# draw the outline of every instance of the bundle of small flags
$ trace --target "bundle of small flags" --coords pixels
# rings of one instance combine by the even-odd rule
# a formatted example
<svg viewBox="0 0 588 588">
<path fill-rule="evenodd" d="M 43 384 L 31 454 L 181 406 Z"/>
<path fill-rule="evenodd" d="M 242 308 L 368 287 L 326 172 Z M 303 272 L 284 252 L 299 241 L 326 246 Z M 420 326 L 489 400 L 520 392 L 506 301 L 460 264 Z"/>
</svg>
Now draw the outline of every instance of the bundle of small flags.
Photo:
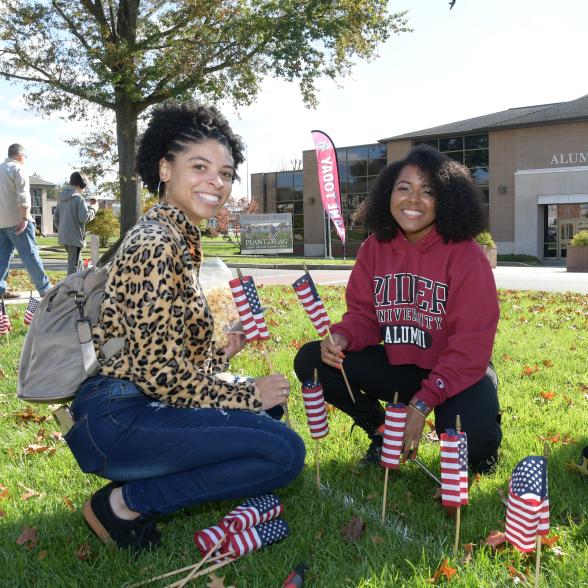
<svg viewBox="0 0 588 588">
<path fill-rule="evenodd" d="M 321 337 L 326 334 L 331 323 L 323 303 L 319 295 L 313 280 L 309 273 L 305 273 L 302 277 L 295 281 L 292 285 L 303 307 L 307 313 L 311 321 L 318 333 Z"/>
<path fill-rule="evenodd" d="M 537 456 L 528 456 L 519 462 L 513 471 L 509 486 L 509 491 L 505 532 L 507 540 L 521 552 L 534 551 L 537 537 L 541 535 L 547 535 L 549 531 L 549 508 L 547 478 L 547 461 L 545 457 Z"/>
<path fill-rule="evenodd" d="M 282 519 L 277 518 L 283 513 L 283 506 L 278 497 L 272 494 L 265 494 L 249 499 L 228 514 L 216 525 L 195 533 L 194 538 L 197 547 L 203 557 L 207 554 L 218 544 L 217 548 L 218 554 L 225 555 L 229 558 L 236 559 L 248 553 L 272 544 L 285 538 L 289 535 L 289 529 L 287 523 Z"/>
<path fill-rule="evenodd" d="M 406 405 L 399 403 L 393 404 L 391 403 L 386 406 L 383 440 L 381 458 L 381 466 L 390 469 L 397 469 L 400 465 L 400 457 L 406 422 L 407 413 L 407 409 Z"/>
<path fill-rule="evenodd" d="M 8 316 L 3 298 L 0 298 L 0 335 L 4 335 L 11 331 L 12 329 L 9 317 Z"/>
<path fill-rule="evenodd" d="M 250 341 L 259 339 L 266 340 L 270 337 L 264 317 L 259 297 L 252 276 L 243 276 L 230 280 L 229 284 L 234 301 L 242 324 L 246 339 Z"/>
<path fill-rule="evenodd" d="M 467 437 L 465 432 L 458 432 L 452 429 L 448 429 L 440 437 L 441 469 L 441 486 L 442 493 L 441 497 L 443 506 L 457 507 L 468 504 L 468 462 Z"/>
<path fill-rule="evenodd" d="M 39 301 L 33 297 L 31 293 L 30 297 L 29 302 L 25 311 L 24 319 L 24 323 L 26 326 L 30 326 L 35 312 L 39 305 Z"/>
</svg>

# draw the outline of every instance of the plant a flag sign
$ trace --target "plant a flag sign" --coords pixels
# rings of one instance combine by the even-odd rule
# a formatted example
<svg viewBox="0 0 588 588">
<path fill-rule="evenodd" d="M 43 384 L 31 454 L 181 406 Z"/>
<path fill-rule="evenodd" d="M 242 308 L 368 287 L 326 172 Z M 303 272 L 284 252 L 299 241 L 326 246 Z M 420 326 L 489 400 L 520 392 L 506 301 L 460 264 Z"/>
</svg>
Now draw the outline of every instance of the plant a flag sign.
<svg viewBox="0 0 588 588">
<path fill-rule="evenodd" d="M 465 432 L 457 432 L 452 429 L 448 429 L 440 436 L 442 500 L 442 505 L 447 506 L 456 507 L 468 504 L 468 475 L 467 464 L 468 460 L 467 445 L 467 437 Z"/>
<path fill-rule="evenodd" d="M 332 141 L 329 136 L 319 130 L 313 130 L 312 134 L 315 145 L 319 184 L 323 207 L 332 222 L 341 241 L 345 245 L 345 230 L 344 219 L 342 214 L 337 160 L 336 151 Z"/>
<path fill-rule="evenodd" d="M 513 471 L 509 486 L 509 491 L 505 532 L 507 540 L 521 552 L 529 552 L 535 550 L 537 535 L 547 535 L 549 531 L 549 508 L 547 482 L 547 461 L 545 457 L 537 456 L 528 456 L 519 462 Z"/>
<path fill-rule="evenodd" d="M 292 285 L 303 307 L 307 313 L 320 337 L 324 336 L 327 332 L 331 322 L 312 278 L 307 272 L 302 277 L 295 281 Z"/>
</svg>

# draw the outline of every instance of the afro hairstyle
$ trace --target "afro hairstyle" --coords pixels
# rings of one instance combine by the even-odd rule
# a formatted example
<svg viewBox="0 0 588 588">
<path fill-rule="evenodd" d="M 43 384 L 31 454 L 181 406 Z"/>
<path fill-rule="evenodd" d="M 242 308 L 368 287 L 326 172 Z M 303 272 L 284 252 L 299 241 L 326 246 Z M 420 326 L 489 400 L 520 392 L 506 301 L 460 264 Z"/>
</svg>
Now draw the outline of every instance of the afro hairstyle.
<svg viewBox="0 0 588 588">
<path fill-rule="evenodd" d="M 456 242 L 473 238 L 486 228 L 486 222 L 481 203 L 481 192 L 474 183 L 467 168 L 427 145 L 416 146 L 401 160 L 391 163 L 380 172 L 374 187 L 361 209 L 361 218 L 370 231 L 374 232 L 379 241 L 390 241 L 396 236 L 399 228 L 390 211 L 390 200 L 393 188 L 402 169 L 408 165 L 414 165 L 426 176 L 435 192 L 436 213 L 435 226 L 445 242 L 452 241 Z"/>
<path fill-rule="evenodd" d="M 176 154 L 182 152 L 192 143 L 199 143 L 208 139 L 215 139 L 227 147 L 232 157 L 236 169 L 244 160 L 244 143 L 239 135 L 234 134 L 227 120 L 216 107 L 192 102 L 185 103 L 167 103 L 154 109 L 151 113 L 148 125 L 140 140 L 136 158 L 135 168 L 147 189 L 152 193 L 158 195 L 158 188 L 160 184 L 159 167 L 160 160 L 164 158 L 169 161 L 174 161 Z"/>
</svg>

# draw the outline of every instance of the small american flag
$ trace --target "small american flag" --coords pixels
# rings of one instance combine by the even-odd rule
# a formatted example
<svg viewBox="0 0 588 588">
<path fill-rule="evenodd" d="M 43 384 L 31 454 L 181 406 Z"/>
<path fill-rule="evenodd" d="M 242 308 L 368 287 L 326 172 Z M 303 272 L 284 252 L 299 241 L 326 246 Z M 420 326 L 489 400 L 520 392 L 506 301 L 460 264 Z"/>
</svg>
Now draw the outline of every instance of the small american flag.
<svg viewBox="0 0 588 588">
<path fill-rule="evenodd" d="M 456 507 L 468 504 L 468 464 L 467 435 L 463 432 L 457 432 L 452 429 L 448 429 L 440 437 L 441 466 L 442 502 L 443 506 L 449 506 Z"/>
<path fill-rule="evenodd" d="M 218 525 L 195 532 L 194 536 L 194 540 L 197 547 L 203 557 L 214 548 L 221 538 L 225 538 L 225 541 L 221 542 L 217 548 L 214 554 L 226 552 L 227 547 L 226 540 L 226 536 L 227 536 L 225 528 L 219 525 Z"/>
<path fill-rule="evenodd" d="M 239 558 L 247 553 L 258 550 L 262 547 L 268 546 L 285 538 L 289 535 L 289 528 L 286 522 L 282 519 L 276 519 L 245 530 L 239 533 L 228 535 L 228 554 L 235 559 Z"/>
<path fill-rule="evenodd" d="M 509 492 L 505 532 L 507 540 L 521 552 L 534 551 L 537 535 L 547 535 L 549 531 L 549 508 L 547 482 L 547 459 L 540 456 L 528 456 L 519 462 L 513 471 L 509 486 Z"/>
<path fill-rule="evenodd" d="M 224 527 L 231 533 L 236 533 L 276 518 L 282 514 L 283 510 L 283 506 L 277 496 L 272 494 L 264 494 L 247 500 L 223 518 L 219 525 Z"/>
<path fill-rule="evenodd" d="M 261 306 L 253 280 L 251 276 L 246 276 L 242 279 L 236 278 L 229 281 L 232 295 L 242 324 L 246 339 L 250 341 L 269 338 L 269 333 L 263 316 L 263 312 Z"/>
<path fill-rule="evenodd" d="M 0 335 L 6 334 L 12 330 L 10 320 L 8 316 L 3 297 L 0 300 Z"/>
<path fill-rule="evenodd" d="M 295 281 L 292 285 L 303 307 L 307 313 L 311 321 L 318 333 L 321 337 L 325 335 L 331 323 L 323 303 L 319 295 L 313 280 L 309 273 L 305 273 L 302 277 Z"/>
<path fill-rule="evenodd" d="M 400 403 L 395 404 L 387 404 L 386 410 L 381 458 L 381 466 L 390 469 L 398 469 L 400 465 L 400 456 L 406 423 L 407 409 L 406 405 Z"/>
<path fill-rule="evenodd" d="M 327 414 L 322 387 L 318 379 L 311 379 L 303 382 L 302 387 L 302 393 L 304 406 L 311 436 L 314 439 L 319 439 L 326 436 L 329 432 Z"/>
<path fill-rule="evenodd" d="M 259 333 L 259 338 L 264 340 L 270 338 L 266 323 L 264 318 L 263 311 L 256 287 L 252 276 L 244 276 L 243 281 L 243 288 L 248 301 Z"/>
<path fill-rule="evenodd" d="M 24 323 L 26 326 L 30 326 L 34 314 L 36 310 L 39 305 L 39 301 L 31 296 L 25 312 L 24 319 Z"/>
</svg>

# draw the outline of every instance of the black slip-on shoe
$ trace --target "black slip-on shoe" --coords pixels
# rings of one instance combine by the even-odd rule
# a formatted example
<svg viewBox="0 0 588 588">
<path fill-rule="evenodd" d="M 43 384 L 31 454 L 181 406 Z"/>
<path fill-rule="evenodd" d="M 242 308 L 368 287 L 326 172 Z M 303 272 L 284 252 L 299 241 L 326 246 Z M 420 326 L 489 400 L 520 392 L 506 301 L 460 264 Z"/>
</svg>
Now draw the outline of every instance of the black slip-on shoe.
<svg viewBox="0 0 588 588">
<path fill-rule="evenodd" d="M 359 460 L 357 464 L 357 469 L 364 469 L 372 465 L 376 465 L 380 463 L 383 441 L 383 437 L 380 435 L 375 435 L 372 439 L 369 447 L 364 457 Z"/>
<path fill-rule="evenodd" d="M 111 483 L 97 491 L 83 506 L 83 516 L 94 533 L 105 543 L 114 543 L 120 548 L 130 548 L 137 551 L 154 549 L 160 546 L 161 540 L 160 533 L 156 527 L 154 518 L 146 515 L 141 515 L 133 520 L 127 520 L 117 517 L 112 510 L 109 499 L 111 493 L 115 486 Z"/>
</svg>

